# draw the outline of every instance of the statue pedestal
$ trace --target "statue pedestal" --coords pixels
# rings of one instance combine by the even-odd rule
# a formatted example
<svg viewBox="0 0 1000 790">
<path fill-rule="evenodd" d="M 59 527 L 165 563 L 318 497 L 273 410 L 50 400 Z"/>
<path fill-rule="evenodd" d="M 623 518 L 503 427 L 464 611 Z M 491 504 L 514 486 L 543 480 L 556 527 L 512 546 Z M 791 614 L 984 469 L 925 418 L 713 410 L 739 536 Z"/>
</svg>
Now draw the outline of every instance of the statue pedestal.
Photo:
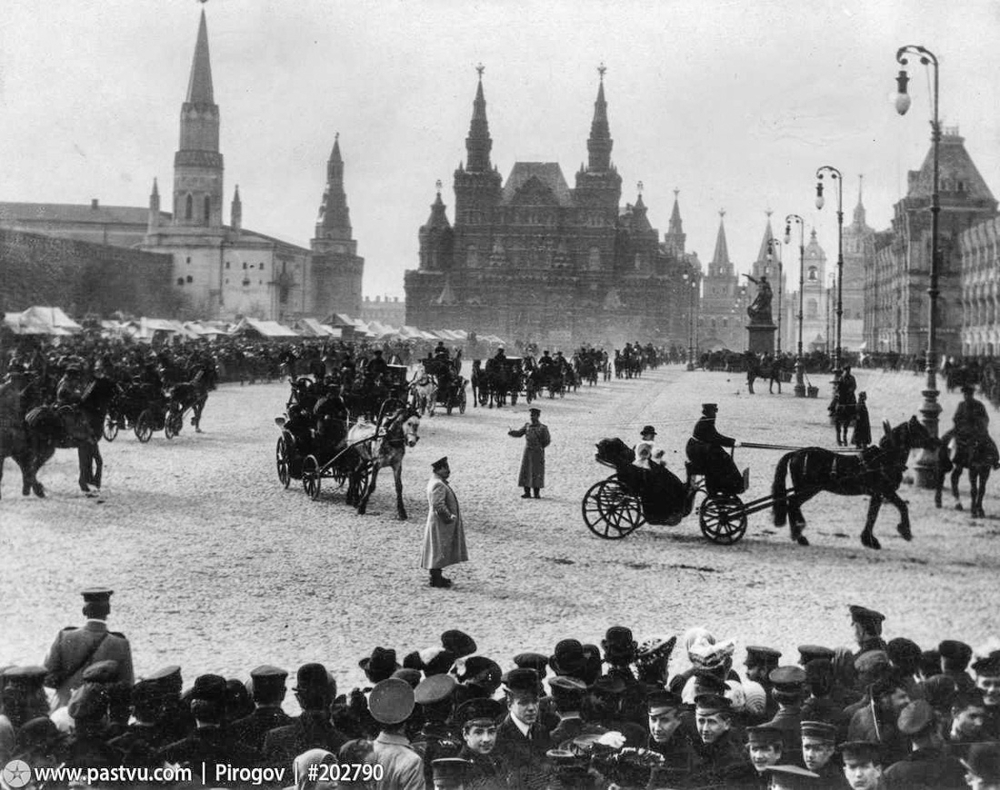
<svg viewBox="0 0 1000 790">
<path fill-rule="evenodd" d="M 777 327 L 773 323 L 761 324 L 752 323 L 747 326 L 747 330 L 749 334 L 749 343 L 748 347 L 751 352 L 755 354 L 773 354 L 775 349 L 775 334 Z"/>
</svg>

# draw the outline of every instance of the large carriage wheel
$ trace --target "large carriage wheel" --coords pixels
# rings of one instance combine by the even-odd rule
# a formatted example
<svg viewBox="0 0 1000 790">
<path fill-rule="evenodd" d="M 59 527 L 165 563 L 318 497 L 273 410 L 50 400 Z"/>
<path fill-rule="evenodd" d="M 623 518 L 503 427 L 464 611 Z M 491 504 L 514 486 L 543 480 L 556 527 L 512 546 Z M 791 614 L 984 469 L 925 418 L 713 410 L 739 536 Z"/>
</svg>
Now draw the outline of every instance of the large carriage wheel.
<svg viewBox="0 0 1000 790">
<path fill-rule="evenodd" d="M 699 512 L 700 527 L 703 533 L 709 540 L 722 545 L 731 545 L 743 538 L 747 525 L 747 516 L 744 504 L 738 496 L 726 494 L 710 494 L 702 502 Z"/>
<path fill-rule="evenodd" d="M 465 390 L 463 389 L 460 394 L 459 399 L 459 410 L 460 414 L 464 414 L 466 410 L 467 399 Z"/>
<path fill-rule="evenodd" d="M 145 409 L 139 415 L 134 427 L 135 434 L 140 443 L 145 443 L 149 441 L 152 435 L 154 428 L 154 417 L 150 409 Z"/>
<path fill-rule="evenodd" d="M 309 455 L 304 459 L 302 470 L 302 477 L 303 487 L 307 495 L 314 501 L 318 499 L 321 489 L 321 483 L 320 466 L 317 458 L 313 455 Z"/>
<path fill-rule="evenodd" d="M 106 415 L 102 429 L 102 434 L 105 440 L 109 442 L 113 442 L 119 431 L 118 421 L 116 416 L 110 412 Z"/>
<path fill-rule="evenodd" d="M 175 411 L 170 411 L 166 416 L 164 423 L 164 432 L 167 439 L 171 439 L 178 435 L 183 424 L 182 414 Z"/>
<path fill-rule="evenodd" d="M 585 494 L 582 503 L 583 519 L 590 530 L 599 537 L 610 540 L 622 539 L 645 523 L 639 501 L 628 493 L 615 475 L 593 485 Z"/>
<path fill-rule="evenodd" d="M 291 478 L 289 456 L 287 445 L 284 436 L 280 436 L 277 441 L 275 453 L 277 475 L 279 480 L 285 489 L 289 487 Z"/>
</svg>

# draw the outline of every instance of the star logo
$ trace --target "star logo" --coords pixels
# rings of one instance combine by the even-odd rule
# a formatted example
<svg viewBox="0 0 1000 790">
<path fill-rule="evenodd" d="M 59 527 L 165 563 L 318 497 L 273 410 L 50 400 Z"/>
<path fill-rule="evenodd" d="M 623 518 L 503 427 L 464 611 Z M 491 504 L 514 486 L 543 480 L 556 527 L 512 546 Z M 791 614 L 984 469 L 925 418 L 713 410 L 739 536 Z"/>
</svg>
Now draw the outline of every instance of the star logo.
<svg viewBox="0 0 1000 790">
<path fill-rule="evenodd" d="M 6 764 L 0 773 L 6 785 L 14 789 L 21 788 L 28 784 L 31 778 L 31 768 L 27 763 L 21 760 L 12 760 Z"/>
</svg>

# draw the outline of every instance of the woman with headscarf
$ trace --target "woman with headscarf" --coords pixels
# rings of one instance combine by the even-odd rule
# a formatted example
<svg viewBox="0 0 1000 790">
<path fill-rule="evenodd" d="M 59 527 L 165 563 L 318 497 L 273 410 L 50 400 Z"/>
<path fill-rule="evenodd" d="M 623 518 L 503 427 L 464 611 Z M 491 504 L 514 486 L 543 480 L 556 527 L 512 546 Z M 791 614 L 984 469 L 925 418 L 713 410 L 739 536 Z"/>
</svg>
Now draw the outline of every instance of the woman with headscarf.
<svg viewBox="0 0 1000 790">
<path fill-rule="evenodd" d="M 336 776 L 335 772 L 327 774 L 320 766 L 337 765 L 338 761 L 336 756 L 327 750 L 317 748 L 306 751 L 293 760 L 293 777 L 296 784 L 288 786 L 283 790 L 335 790 L 338 786 L 338 782 L 329 780 L 330 776 Z M 311 779 L 310 770 L 316 770 Z"/>
</svg>

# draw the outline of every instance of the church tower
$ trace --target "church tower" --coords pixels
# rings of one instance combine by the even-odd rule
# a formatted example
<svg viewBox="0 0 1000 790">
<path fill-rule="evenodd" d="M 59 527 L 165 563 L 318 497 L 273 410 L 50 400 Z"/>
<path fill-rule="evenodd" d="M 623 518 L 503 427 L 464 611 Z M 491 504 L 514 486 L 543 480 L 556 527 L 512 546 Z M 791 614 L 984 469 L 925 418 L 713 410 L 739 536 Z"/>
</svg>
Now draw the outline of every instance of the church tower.
<svg viewBox="0 0 1000 790">
<path fill-rule="evenodd" d="M 213 88 L 205 12 L 202 10 L 186 98 L 181 110 L 179 148 L 174 157 L 174 183 L 173 224 L 179 226 L 218 229 L 222 227 L 223 176 L 223 157 L 219 150 L 220 119 L 218 106 L 214 101 Z"/>
<path fill-rule="evenodd" d="M 603 209 L 608 213 L 604 220 L 613 224 L 617 216 L 621 193 L 622 180 L 611 160 L 611 153 L 613 146 L 608 118 L 603 79 L 607 68 L 602 64 L 598 69 L 600 80 L 589 137 L 587 142 L 588 162 L 576 175 L 576 196 L 582 205 Z M 596 217 L 591 221 L 597 221 Z"/>
<path fill-rule="evenodd" d="M 702 346 L 722 346 L 734 351 L 743 351 L 746 346 L 745 313 L 741 308 L 738 278 L 734 272 L 734 267 L 729 257 L 724 222 L 725 210 L 719 210 L 720 221 L 714 253 L 703 280 L 703 288 L 699 321 L 699 335 Z"/>
<path fill-rule="evenodd" d="M 357 241 L 352 238 L 352 229 L 344 184 L 344 162 L 341 152 L 338 132 L 327 165 L 327 179 L 311 245 L 312 252 L 309 297 L 311 304 L 307 312 L 317 316 L 327 316 L 335 312 L 357 317 L 361 314 L 364 259 L 357 255 Z"/>
<path fill-rule="evenodd" d="M 465 164 L 460 163 L 454 174 L 455 208 L 456 226 L 464 225 L 469 229 L 460 241 L 459 248 L 466 251 L 472 261 L 466 261 L 466 265 L 474 265 L 474 260 L 486 256 L 489 251 L 489 226 L 493 220 L 495 209 L 500 203 L 502 178 L 491 160 L 492 140 L 490 136 L 482 78 L 485 69 L 481 64 L 477 67 L 478 81 L 466 146 L 467 155 Z"/>
</svg>

